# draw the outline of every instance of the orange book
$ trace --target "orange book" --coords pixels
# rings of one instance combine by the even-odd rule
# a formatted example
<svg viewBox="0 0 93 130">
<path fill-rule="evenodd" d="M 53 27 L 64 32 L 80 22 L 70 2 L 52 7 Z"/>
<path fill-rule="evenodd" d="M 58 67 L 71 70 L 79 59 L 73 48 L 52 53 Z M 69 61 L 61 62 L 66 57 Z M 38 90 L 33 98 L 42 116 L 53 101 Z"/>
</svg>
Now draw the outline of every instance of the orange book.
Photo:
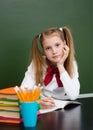
<svg viewBox="0 0 93 130">
<path fill-rule="evenodd" d="M 14 89 L 14 87 L 10 87 L 8 88 L 0 89 L 0 100 L 10 100 L 10 99 L 14 100 L 18 100 L 17 94 L 16 93 Z"/>
<path fill-rule="evenodd" d="M 15 124 L 20 124 L 22 122 L 20 121 L 15 120 L 17 121 L 14 120 L 6 120 L 0 119 L 1 124 L 2 123 Z"/>
<path fill-rule="evenodd" d="M 7 94 L 12 95 L 10 94 L 14 95 L 17 93 L 15 92 L 14 87 L 10 87 L 8 88 L 0 89 L 0 94 Z"/>
</svg>

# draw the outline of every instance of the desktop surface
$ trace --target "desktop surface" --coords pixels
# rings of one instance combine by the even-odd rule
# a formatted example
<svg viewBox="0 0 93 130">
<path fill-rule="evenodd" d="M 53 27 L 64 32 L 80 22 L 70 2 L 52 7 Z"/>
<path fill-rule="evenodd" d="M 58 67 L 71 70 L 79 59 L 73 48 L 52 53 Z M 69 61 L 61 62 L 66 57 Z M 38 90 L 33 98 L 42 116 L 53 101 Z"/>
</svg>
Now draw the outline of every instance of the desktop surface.
<svg viewBox="0 0 93 130">
<path fill-rule="evenodd" d="M 27 128 L 23 127 L 23 124 L 18 125 L 8 124 L 0 123 L 0 130 L 8 130 L 6 129 L 11 130 L 93 130 L 93 97 L 89 98 L 78 99 L 79 102 L 81 102 L 81 105 L 78 105 L 78 106 L 66 109 L 59 110 L 44 114 L 41 114 L 38 120 L 37 125 L 35 128 Z"/>
</svg>

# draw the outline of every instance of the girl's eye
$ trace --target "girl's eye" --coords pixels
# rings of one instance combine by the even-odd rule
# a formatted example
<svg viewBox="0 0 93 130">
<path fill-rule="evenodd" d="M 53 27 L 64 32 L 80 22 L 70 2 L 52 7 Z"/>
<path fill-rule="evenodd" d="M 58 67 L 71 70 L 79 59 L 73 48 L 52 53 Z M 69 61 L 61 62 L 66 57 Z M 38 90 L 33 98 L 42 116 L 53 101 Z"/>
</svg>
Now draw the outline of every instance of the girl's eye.
<svg viewBox="0 0 93 130">
<path fill-rule="evenodd" d="M 56 44 L 57 47 L 61 45 L 60 44 Z"/>
<path fill-rule="evenodd" d="M 51 47 L 47 47 L 46 50 L 49 50 L 50 48 Z"/>
</svg>

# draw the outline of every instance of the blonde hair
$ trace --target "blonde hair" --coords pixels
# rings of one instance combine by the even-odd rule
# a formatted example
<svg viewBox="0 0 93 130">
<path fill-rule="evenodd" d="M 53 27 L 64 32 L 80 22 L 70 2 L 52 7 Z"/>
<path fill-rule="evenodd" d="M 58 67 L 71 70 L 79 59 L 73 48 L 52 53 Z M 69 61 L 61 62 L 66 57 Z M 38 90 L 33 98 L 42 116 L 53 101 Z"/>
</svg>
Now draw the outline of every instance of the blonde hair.
<svg viewBox="0 0 93 130">
<path fill-rule="evenodd" d="M 64 66 L 66 70 L 70 76 L 71 78 L 73 75 L 74 68 L 73 61 L 75 60 L 74 53 L 74 47 L 72 35 L 70 29 L 67 27 L 62 27 L 61 29 L 59 28 L 53 27 L 55 28 L 50 28 L 46 30 L 42 33 L 34 37 L 33 41 L 32 42 L 32 57 L 33 65 L 35 74 L 35 78 L 37 85 L 39 82 L 42 86 L 43 82 L 43 71 L 46 66 L 46 62 L 44 58 L 43 59 L 43 54 L 39 48 L 38 44 L 41 44 L 41 45 L 43 49 L 43 44 L 42 44 L 45 39 L 46 38 L 49 36 L 50 37 L 54 35 L 55 35 L 59 36 L 62 40 L 63 42 L 65 39 L 67 46 L 68 44 L 69 50 L 69 54 L 65 62 L 64 61 Z"/>
</svg>

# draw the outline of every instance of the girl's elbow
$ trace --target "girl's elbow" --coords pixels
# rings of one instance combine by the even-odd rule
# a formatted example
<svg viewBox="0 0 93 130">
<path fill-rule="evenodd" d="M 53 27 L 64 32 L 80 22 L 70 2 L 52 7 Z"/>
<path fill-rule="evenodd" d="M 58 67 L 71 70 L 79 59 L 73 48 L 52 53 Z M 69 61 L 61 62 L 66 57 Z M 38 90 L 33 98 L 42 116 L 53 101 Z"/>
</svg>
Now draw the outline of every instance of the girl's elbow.
<svg viewBox="0 0 93 130">
<path fill-rule="evenodd" d="M 70 100 L 76 100 L 77 99 L 79 95 L 79 90 L 77 93 L 73 93 L 69 95 Z"/>
</svg>

